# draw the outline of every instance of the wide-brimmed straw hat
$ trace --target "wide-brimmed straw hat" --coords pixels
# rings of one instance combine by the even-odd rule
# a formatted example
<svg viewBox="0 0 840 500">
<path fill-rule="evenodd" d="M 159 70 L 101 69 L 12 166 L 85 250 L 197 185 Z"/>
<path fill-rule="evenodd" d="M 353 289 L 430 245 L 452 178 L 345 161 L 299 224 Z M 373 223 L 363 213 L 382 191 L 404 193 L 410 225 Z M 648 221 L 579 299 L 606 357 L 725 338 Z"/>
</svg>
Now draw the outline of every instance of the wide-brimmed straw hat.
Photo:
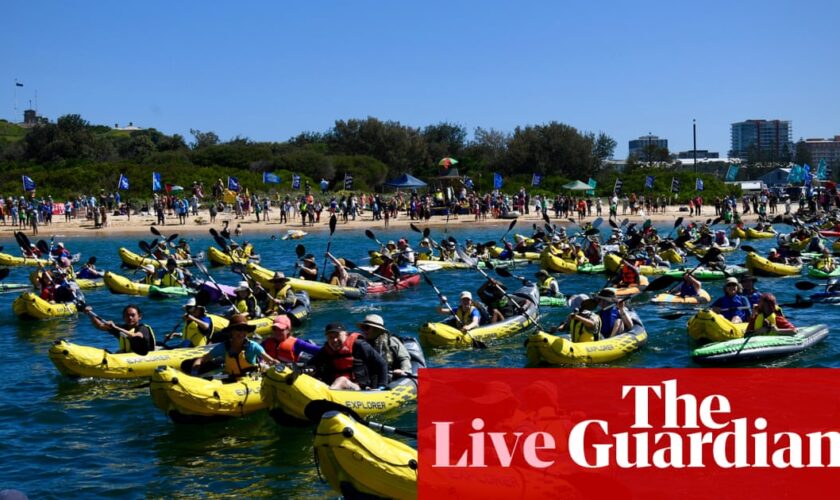
<svg viewBox="0 0 840 500">
<path fill-rule="evenodd" d="M 255 325 L 248 324 L 248 319 L 247 315 L 243 314 L 236 314 L 231 318 L 229 323 L 227 327 L 222 331 L 225 333 L 229 333 L 235 330 L 243 329 L 249 332 L 253 332 L 257 329 Z"/>
<path fill-rule="evenodd" d="M 612 287 L 608 287 L 603 289 L 593 296 L 592 298 L 609 302 L 614 302 L 618 300 L 617 289 Z"/>
</svg>

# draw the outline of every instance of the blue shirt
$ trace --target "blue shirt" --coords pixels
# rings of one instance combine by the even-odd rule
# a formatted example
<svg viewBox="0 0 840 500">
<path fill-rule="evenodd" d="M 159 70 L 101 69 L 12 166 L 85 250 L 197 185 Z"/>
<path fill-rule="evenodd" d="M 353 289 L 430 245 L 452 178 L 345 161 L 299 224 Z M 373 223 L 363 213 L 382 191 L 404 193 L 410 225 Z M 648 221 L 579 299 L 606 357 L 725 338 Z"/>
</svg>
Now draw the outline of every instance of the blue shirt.
<svg viewBox="0 0 840 500">
<path fill-rule="evenodd" d="M 683 297 L 691 297 L 699 295 L 697 291 L 689 282 L 683 281 L 679 291 L 679 295 Z"/>
<path fill-rule="evenodd" d="M 716 300 L 712 305 L 712 307 L 721 309 L 721 313 L 727 320 L 732 320 L 736 315 L 744 321 L 749 319 L 751 308 L 748 298 L 742 295 L 736 295 L 732 297 L 724 295 Z"/>
<path fill-rule="evenodd" d="M 600 332 L 603 338 L 609 338 L 617 320 L 620 320 L 620 314 L 617 307 L 610 307 L 609 309 L 601 310 L 599 314 L 601 321 L 601 328 Z"/>
<path fill-rule="evenodd" d="M 247 362 L 253 365 L 257 365 L 261 355 L 265 354 L 264 348 L 259 344 L 249 339 L 246 339 L 244 347 L 245 358 Z M 209 354 L 214 361 L 223 362 L 227 353 L 226 345 L 223 342 L 213 347 Z"/>
</svg>

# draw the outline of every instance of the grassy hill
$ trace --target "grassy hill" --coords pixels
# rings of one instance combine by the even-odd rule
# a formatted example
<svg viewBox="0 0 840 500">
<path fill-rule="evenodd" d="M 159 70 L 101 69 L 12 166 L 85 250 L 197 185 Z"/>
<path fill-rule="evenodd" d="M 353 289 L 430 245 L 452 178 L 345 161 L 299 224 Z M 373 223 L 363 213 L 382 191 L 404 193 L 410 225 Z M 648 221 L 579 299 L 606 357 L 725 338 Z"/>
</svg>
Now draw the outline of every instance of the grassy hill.
<svg viewBox="0 0 840 500">
<path fill-rule="evenodd" d="M 0 118 L 0 142 L 11 143 L 19 141 L 26 135 L 27 129 Z"/>
</svg>

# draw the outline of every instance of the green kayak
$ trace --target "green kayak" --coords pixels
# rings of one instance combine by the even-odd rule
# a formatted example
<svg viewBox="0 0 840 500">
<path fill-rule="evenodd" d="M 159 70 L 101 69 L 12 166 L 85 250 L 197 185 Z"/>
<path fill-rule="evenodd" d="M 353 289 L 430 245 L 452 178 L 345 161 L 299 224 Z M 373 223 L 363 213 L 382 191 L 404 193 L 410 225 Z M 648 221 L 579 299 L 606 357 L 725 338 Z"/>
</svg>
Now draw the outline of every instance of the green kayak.
<svg viewBox="0 0 840 500">
<path fill-rule="evenodd" d="M 833 271 L 829 272 L 824 271 L 808 265 L 808 276 L 814 278 L 823 279 L 836 277 L 840 277 L 840 267 L 835 268 Z"/>
<path fill-rule="evenodd" d="M 160 287 L 156 285 L 151 285 L 149 288 L 149 298 L 169 298 L 184 297 L 192 294 L 195 292 L 190 289 L 178 286 L 170 287 Z"/>
<path fill-rule="evenodd" d="M 595 265 L 588 263 L 579 265 L 577 269 L 577 273 L 586 274 L 590 274 L 605 273 L 605 268 L 604 264 Z"/>
<path fill-rule="evenodd" d="M 738 266 L 726 266 L 725 271 L 702 268 L 697 269 L 693 274 L 694 277 L 701 281 L 721 280 L 731 276 L 738 276 L 746 273 L 748 269 Z M 682 278 L 685 273 L 692 268 L 684 268 L 682 269 L 675 269 L 664 273 L 665 276 L 669 276 L 675 278 Z"/>
<path fill-rule="evenodd" d="M 820 341 L 828 335 L 829 330 L 827 325 L 821 324 L 799 328 L 795 335 L 762 335 L 714 343 L 703 346 L 692 351 L 692 358 L 696 363 L 713 364 L 722 364 L 757 360 L 782 356 L 798 352 Z"/>
<path fill-rule="evenodd" d="M 529 265 L 532 261 L 525 259 L 514 259 L 510 260 L 494 259 L 490 259 L 489 261 L 493 268 L 506 268 L 514 266 L 519 266 L 523 267 Z M 487 261 L 478 261 L 478 268 L 487 268 Z"/>
<path fill-rule="evenodd" d="M 541 296 L 540 299 L 539 305 L 543 307 L 565 307 L 567 304 L 567 300 L 565 296 L 555 297 Z"/>
</svg>

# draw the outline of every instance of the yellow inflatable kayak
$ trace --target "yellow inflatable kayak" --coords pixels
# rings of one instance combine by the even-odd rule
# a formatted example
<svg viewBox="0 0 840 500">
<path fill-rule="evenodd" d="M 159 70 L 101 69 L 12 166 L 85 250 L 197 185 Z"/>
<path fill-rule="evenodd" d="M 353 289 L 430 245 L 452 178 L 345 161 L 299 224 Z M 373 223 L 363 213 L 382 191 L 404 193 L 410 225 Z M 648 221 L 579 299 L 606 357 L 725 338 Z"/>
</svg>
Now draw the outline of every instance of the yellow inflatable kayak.
<svg viewBox="0 0 840 500">
<path fill-rule="evenodd" d="M 709 310 L 701 310 L 693 317 L 688 321 L 687 328 L 689 336 L 696 341 L 709 342 L 717 342 L 735 339 L 743 337 L 748 323 L 733 323 L 727 319 L 722 315 Z"/>
<path fill-rule="evenodd" d="M 104 283 L 112 293 L 139 296 L 148 296 L 151 285 L 143 283 L 137 283 L 128 278 L 109 271 L 104 275 L 103 279 Z M 154 283 L 159 284 L 159 280 Z"/>
<path fill-rule="evenodd" d="M 320 282 L 303 280 L 296 278 L 289 278 L 289 284 L 294 291 L 306 291 L 311 299 L 327 300 L 350 299 L 360 299 L 364 294 L 363 289 L 350 287 L 343 287 Z M 272 290 L 273 286 L 269 280 L 273 277 L 274 272 L 255 263 L 250 263 L 246 265 L 246 272 L 262 286 L 268 290 Z"/>
<path fill-rule="evenodd" d="M 711 298 L 707 290 L 701 289 L 697 296 L 686 297 L 665 293 L 659 294 L 652 299 L 651 298 L 651 303 L 662 304 L 680 304 L 691 305 L 704 304 L 710 302 Z"/>
<path fill-rule="evenodd" d="M 127 267 L 134 268 L 144 265 L 151 265 L 157 268 L 164 268 L 165 266 L 166 260 L 159 260 L 152 257 L 145 257 L 131 251 L 124 247 L 121 247 L 118 252 L 121 260 Z M 192 259 L 176 259 L 178 266 L 190 266 L 194 264 Z"/>
<path fill-rule="evenodd" d="M 90 290 L 105 287 L 105 284 L 103 280 L 93 279 L 76 278 L 72 280 L 83 290 Z M 41 275 L 41 270 L 35 270 L 29 276 L 30 282 L 37 288 L 39 283 L 39 279 Z"/>
<path fill-rule="evenodd" d="M 745 231 L 747 239 L 760 239 L 775 238 L 777 235 L 777 233 L 768 231 L 759 231 L 753 228 L 747 228 Z"/>
<path fill-rule="evenodd" d="M 526 349 L 529 365 L 536 366 L 543 364 L 559 365 L 585 363 L 607 363 L 624 357 L 630 353 L 637 351 L 646 343 L 648 337 L 644 327 L 636 314 L 632 313 L 634 325 L 631 330 L 611 338 L 597 341 L 575 343 L 565 336 L 556 336 L 543 332 L 539 332 L 529 337 L 526 343 Z"/>
<path fill-rule="evenodd" d="M 308 403 L 317 400 L 324 400 L 350 407 L 360 415 L 367 417 L 393 410 L 416 400 L 417 394 L 416 380 L 409 377 L 401 378 L 389 384 L 385 390 L 369 390 L 355 391 L 330 389 L 327 384 L 309 375 L 293 370 L 286 366 L 279 366 L 268 371 L 263 377 L 262 398 L 269 408 L 269 413 L 280 425 L 298 425 L 310 422 L 304 412 Z"/>
<path fill-rule="evenodd" d="M 531 319 L 525 314 L 515 314 L 500 322 L 478 327 L 466 333 L 457 328 L 452 316 L 446 322 L 426 323 L 420 327 L 419 334 L 420 342 L 424 345 L 432 347 L 465 348 L 470 348 L 474 341 L 484 341 L 508 337 L 529 329 L 535 326 Z M 535 319 L 539 319 L 539 298 L 537 288 L 533 285 L 523 287 L 510 295 L 524 300 L 523 303 L 525 310 L 530 317 Z"/>
<path fill-rule="evenodd" d="M 250 261 L 248 257 L 234 257 L 215 247 L 209 247 L 207 254 L 208 259 L 213 266 L 228 266 L 234 263 L 246 264 Z"/>
<path fill-rule="evenodd" d="M 153 351 L 144 356 L 133 353 L 111 353 L 103 349 L 70 343 L 63 339 L 58 339 L 49 350 L 49 357 L 60 373 L 70 377 L 90 377 L 112 379 L 128 379 L 150 377 L 157 366 L 168 366 L 179 369 L 183 368 L 185 364 L 204 355 L 210 348 L 210 346 Z"/>
<path fill-rule="evenodd" d="M 544 250 L 541 254 L 540 262 L 541 264 L 541 268 L 552 272 L 569 273 L 576 273 L 578 266 L 576 262 L 566 260 L 556 255 L 554 255 L 547 250 Z"/>
<path fill-rule="evenodd" d="M 621 264 L 621 259 L 618 255 L 610 253 L 604 257 L 604 264 L 606 269 L 611 273 L 615 273 L 619 268 Z M 637 266 L 641 274 L 646 276 L 655 275 L 659 275 L 670 271 L 670 268 L 666 267 L 658 267 L 646 265 Z"/>
<path fill-rule="evenodd" d="M 689 251 L 701 257 L 705 255 L 711 247 L 709 246 L 702 246 L 696 245 L 691 242 L 685 242 L 685 248 Z M 734 246 L 731 241 L 729 246 L 721 246 L 713 245 L 719 249 L 721 253 L 730 253 L 736 251 L 740 245 L 740 241 L 739 241 Z"/>
<path fill-rule="evenodd" d="M 807 248 L 811 241 L 812 237 L 808 237 L 802 240 L 794 239 L 790 241 L 789 246 L 791 250 L 802 252 Z"/>
<path fill-rule="evenodd" d="M 730 238 L 733 239 L 746 239 L 747 235 L 744 229 L 736 226 L 732 226 L 730 232 Z"/>
<path fill-rule="evenodd" d="M 317 463 L 322 475 L 334 490 L 340 493 L 346 498 L 379 498 L 412 499 L 417 498 L 417 451 L 403 443 L 383 436 L 347 416 L 337 412 L 329 412 L 324 414 L 316 430 L 313 446 Z"/>
<path fill-rule="evenodd" d="M 541 253 L 535 252 L 514 252 L 514 257 L 518 259 L 520 258 L 532 261 L 536 261 L 541 259 Z M 488 249 L 489 255 L 494 258 L 498 258 L 504 248 L 499 246 L 493 246 Z"/>
<path fill-rule="evenodd" d="M 438 258 L 428 258 L 428 256 L 418 254 L 417 262 L 418 266 L 422 263 L 432 263 L 438 266 L 438 269 L 450 270 L 459 269 L 471 269 L 470 265 L 464 262 L 445 260 L 441 260 Z M 381 254 L 378 252 L 369 252 L 372 257 L 371 260 L 371 265 L 378 265 L 382 263 Z"/>
<path fill-rule="evenodd" d="M 14 256 L 6 253 L 0 253 L 0 266 L 35 266 L 42 265 L 47 266 L 53 263 L 49 260 L 45 259 L 27 258 Z"/>
<path fill-rule="evenodd" d="M 12 304 L 13 311 L 20 319 L 51 319 L 75 315 L 77 312 L 77 306 L 73 303 L 52 303 L 41 299 L 39 295 L 29 292 L 25 292 L 18 297 Z"/>
<path fill-rule="evenodd" d="M 668 248 L 658 254 L 662 259 L 672 264 L 680 264 L 684 263 L 684 258 L 676 249 L 672 248 Z"/>
<path fill-rule="evenodd" d="M 752 274 L 762 276 L 788 276 L 799 275 L 802 269 L 802 265 L 791 265 L 779 263 L 774 263 L 763 257 L 753 252 L 748 252 L 746 259 L 746 267 Z"/>
<path fill-rule="evenodd" d="M 152 374 L 150 391 L 154 404 L 176 423 L 188 423 L 203 422 L 234 417 L 242 417 L 267 407 L 260 394 L 261 378 L 259 374 L 247 375 L 237 380 L 208 380 L 204 378 L 191 376 L 168 366 L 160 366 Z"/>
</svg>

